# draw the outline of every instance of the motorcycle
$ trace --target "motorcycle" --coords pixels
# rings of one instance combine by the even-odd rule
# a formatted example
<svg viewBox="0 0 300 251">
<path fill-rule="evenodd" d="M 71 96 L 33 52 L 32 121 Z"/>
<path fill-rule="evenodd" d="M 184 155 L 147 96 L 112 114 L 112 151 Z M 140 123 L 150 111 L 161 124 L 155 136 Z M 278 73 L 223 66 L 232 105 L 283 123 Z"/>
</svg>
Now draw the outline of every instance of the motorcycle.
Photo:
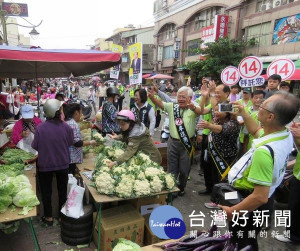
<svg viewBox="0 0 300 251">
<path fill-rule="evenodd" d="M 170 135 L 169 126 L 169 118 L 167 117 L 165 117 L 161 132 L 161 141 L 162 143 L 166 143 L 167 142 Z"/>
<path fill-rule="evenodd" d="M 92 106 L 90 102 L 83 99 L 78 98 L 74 96 L 73 95 L 72 99 L 68 100 L 67 103 L 67 104 L 76 103 L 80 104 L 81 108 L 82 108 L 82 112 L 84 119 L 86 119 L 90 118 L 90 117 L 92 113 Z"/>
</svg>

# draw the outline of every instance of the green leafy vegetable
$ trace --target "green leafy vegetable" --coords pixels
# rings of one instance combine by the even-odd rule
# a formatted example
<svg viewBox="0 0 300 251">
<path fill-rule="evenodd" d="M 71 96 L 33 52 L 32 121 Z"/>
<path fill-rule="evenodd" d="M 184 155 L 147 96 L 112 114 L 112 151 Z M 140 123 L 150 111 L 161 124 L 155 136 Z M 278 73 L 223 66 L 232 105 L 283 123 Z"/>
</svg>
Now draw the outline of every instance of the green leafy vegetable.
<svg viewBox="0 0 300 251">
<path fill-rule="evenodd" d="M 140 246 L 133 242 L 122 238 L 120 238 L 118 244 L 114 247 L 113 251 L 140 251 L 142 250 Z"/>
<path fill-rule="evenodd" d="M 17 195 L 13 197 L 13 202 L 16 206 L 21 207 L 29 206 L 32 207 L 40 204 L 36 196 L 36 195 L 32 189 L 26 188 L 15 194 Z"/>
<path fill-rule="evenodd" d="M 24 151 L 20 149 L 13 149 L 9 148 L 5 150 L 1 158 L 2 160 L 6 161 L 10 164 L 11 163 L 22 163 L 26 161 L 34 158 L 35 156 L 34 154 Z"/>
</svg>

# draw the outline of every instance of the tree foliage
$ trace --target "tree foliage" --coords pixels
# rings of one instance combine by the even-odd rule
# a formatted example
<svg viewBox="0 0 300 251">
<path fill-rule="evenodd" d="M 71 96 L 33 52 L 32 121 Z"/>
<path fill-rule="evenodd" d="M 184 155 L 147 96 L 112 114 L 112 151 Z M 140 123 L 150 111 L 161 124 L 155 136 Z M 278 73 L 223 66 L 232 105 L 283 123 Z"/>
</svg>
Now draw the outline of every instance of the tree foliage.
<svg viewBox="0 0 300 251">
<path fill-rule="evenodd" d="M 244 52 L 246 48 L 255 44 L 255 42 L 251 40 L 247 42 L 243 41 L 233 40 L 228 39 L 230 38 L 224 38 L 212 43 L 207 43 L 207 48 L 203 49 L 200 48 L 192 51 L 198 54 L 201 54 L 207 59 L 190 62 L 188 62 L 185 66 L 186 69 L 190 70 L 197 75 L 200 79 L 205 76 L 209 76 L 215 79 L 219 80 L 222 70 L 228 66 L 235 66 L 237 67 L 241 60 L 246 56 Z"/>
</svg>

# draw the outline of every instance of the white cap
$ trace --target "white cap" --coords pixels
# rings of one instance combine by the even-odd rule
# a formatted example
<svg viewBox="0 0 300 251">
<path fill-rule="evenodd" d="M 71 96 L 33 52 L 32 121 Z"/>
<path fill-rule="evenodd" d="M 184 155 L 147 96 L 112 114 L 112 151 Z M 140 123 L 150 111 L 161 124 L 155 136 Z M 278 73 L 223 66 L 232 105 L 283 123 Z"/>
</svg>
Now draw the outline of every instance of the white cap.
<svg viewBox="0 0 300 251">
<path fill-rule="evenodd" d="M 21 107 L 21 114 L 23 119 L 32 119 L 34 117 L 34 113 L 33 108 L 31 105 L 25 105 Z"/>
</svg>

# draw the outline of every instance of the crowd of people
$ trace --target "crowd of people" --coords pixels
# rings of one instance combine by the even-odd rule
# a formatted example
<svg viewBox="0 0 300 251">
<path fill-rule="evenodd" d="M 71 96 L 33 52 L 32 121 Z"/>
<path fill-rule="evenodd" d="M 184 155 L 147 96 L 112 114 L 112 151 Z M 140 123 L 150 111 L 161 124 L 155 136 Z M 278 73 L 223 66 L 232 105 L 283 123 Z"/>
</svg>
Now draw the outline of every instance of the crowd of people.
<svg viewBox="0 0 300 251">
<path fill-rule="evenodd" d="M 143 150 L 154 161 L 160 164 L 163 159 L 154 144 L 153 138 L 155 130 L 159 125 L 161 111 L 165 111 L 169 119 L 170 136 L 167 145 L 167 160 L 168 172 L 173 174 L 178 180 L 179 193 L 175 196 L 184 196 L 194 154 L 197 147 L 201 146 L 200 165 L 199 174 L 204 176 L 205 189 L 200 191 L 198 195 L 211 194 L 217 184 L 225 183 L 240 194 L 243 200 L 232 206 L 217 205 L 213 201 L 204 204 L 208 209 L 222 209 L 227 213 L 233 240 L 242 248 L 250 244 L 254 250 L 258 249 L 257 238 L 238 237 L 237 233 L 241 230 L 241 226 L 232 224 L 231 220 L 235 211 L 247 210 L 250 214 L 247 223 L 243 228 L 248 231 L 255 231 L 256 237 L 262 228 L 253 225 L 255 210 L 268 210 L 270 217 L 274 209 L 273 200 L 274 191 L 282 182 L 288 159 L 294 144 L 300 137 L 300 124 L 293 122 L 300 108 L 299 99 L 290 92 L 291 88 L 287 82 L 281 82 L 280 75 L 271 75 L 266 86 L 242 89 L 238 86 L 229 87 L 203 77 L 200 98 L 196 99 L 193 90 L 186 85 L 178 90 L 176 99 L 172 99 L 166 92 L 167 85 L 144 87 L 140 85 L 125 86 L 118 84 L 107 86 L 100 80 L 96 88 L 91 84 L 86 98 L 92 102 L 95 114 L 101 111 L 102 135 L 124 141 L 127 145 L 126 151 L 116 161 L 108 163 L 109 167 L 128 161 L 138 150 Z M 32 140 L 31 145 L 38 153 L 37 167 L 44 209 L 43 221 L 49 225 L 53 224 L 51 205 L 51 185 L 53 174 L 56 173 L 59 196 L 59 206 L 61 207 L 66 199 L 68 173 L 76 173 L 76 163 L 82 163 L 82 146 L 95 145 L 96 141 L 82 141 L 78 123 L 82 115 L 80 104 L 63 104 L 64 96 L 51 87 L 44 105 L 45 122 L 34 116 L 33 106 L 25 105 L 20 108 L 21 119 L 13 126 L 12 141 L 16 145 L 21 139 L 27 139 L 31 134 Z M 294 177 L 291 183 L 289 205 L 291 216 L 290 237 L 278 236 L 278 240 L 300 242 L 300 219 L 298 213 L 300 200 L 297 194 L 300 188 L 300 158 L 299 153 L 294 169 Z M 130 104 L 123 107 L 124 94 L 129 92 Z M 73 93 L 74 85 L 70 83 L 63 94 Z M 99 98 L 99 110 L 95 107 Z"/>
</svg>

